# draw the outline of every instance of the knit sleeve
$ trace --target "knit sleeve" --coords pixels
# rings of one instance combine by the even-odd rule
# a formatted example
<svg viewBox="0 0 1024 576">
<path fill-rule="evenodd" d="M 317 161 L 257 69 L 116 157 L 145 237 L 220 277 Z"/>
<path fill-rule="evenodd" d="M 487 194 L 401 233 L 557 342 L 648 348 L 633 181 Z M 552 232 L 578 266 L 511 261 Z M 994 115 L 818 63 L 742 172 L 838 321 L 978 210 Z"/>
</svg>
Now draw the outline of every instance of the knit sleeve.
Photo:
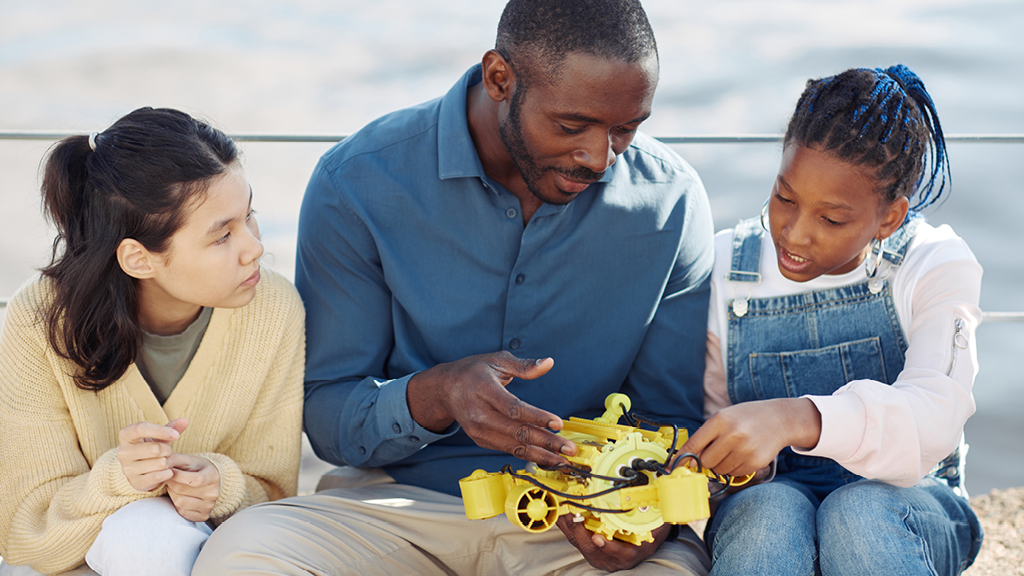
<svg viewBox="0 0 1024 576">
<path fill-rule="evenodd" d="M 0 422 L 4 423 L 0 441 L 0 554 L 10 564 L 27 564 L 37 571 L 48 573 L 60 572 L 80 565 L 106 517 L 129 502 L 158 494 L 135 491 L 130 485 L 121 470 L 115 448 L 103 454 L 91 467 L 79 447 L 79 437 L 55 373 L 57 364 L 49 350 L 43 322 L 38 316 L 32 297 L 40 292 L 31 285 L 13 299 L 8 307 L 0 341 Z"/>
<path fill-rule="evenodd" d="M 272 342 L 260 341 L 257 353 L 274 350 L 276 354 L 264 381 L 256 384 L 259 388 L 258 398 L 244 428 L 233 443 L 222 453 L 204 453 L 196 454 L 210 460 L 220 472 L 220 494 L 211 513 L 216 522 L 250 505 L 296 495 L 301 454 L 303 384 L 305 356 L 304 311 L 300 299 L 292 286 L 283 279 L 275 279 L 287 284 L 287 289 L 280 291 L 269 305 L 276 308 L 273 314 L 284 318 L 279 338 Z"/>
</svg>

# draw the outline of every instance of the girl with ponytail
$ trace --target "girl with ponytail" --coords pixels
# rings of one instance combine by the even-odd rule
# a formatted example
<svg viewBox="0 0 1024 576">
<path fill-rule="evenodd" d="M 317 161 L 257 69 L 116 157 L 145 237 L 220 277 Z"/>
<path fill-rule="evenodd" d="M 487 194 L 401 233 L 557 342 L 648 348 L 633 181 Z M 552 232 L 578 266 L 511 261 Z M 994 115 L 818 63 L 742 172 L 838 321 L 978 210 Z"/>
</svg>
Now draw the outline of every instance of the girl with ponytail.
<svg viewBox="0 0 1024 576">
<path fill-rule="evenodd" d="M 757 472 L 762 482 L 731 493 L 723 492 L 705 536 L 713 558 L 712 574 L 851 574 L 954 575 L 971 565 L 981 545 L 982 533 L 963 486 L 963 425 L 975 409 L 971 390 L 977 370 L 974 334 L 982 313 L 978 308 L 982 270 L 968 246 L 947 226 L 931 227 L 918 212 L 939 200 L 950 182 L 946 145 L 934 104 L 919 77 L 901 64 L 887 69 L 855 69 L 807 83 L 785 135 L 781 166 L 761 216 L 716 235 L 705 381 L 706 421 L 681 450 L 699 455 L 702 465 L 732 476 Z"/>
<path fill-rule="evenodd" d="M 102 133 L 65 138 L 52 149 L 46 161 L 42 187 L 43 206 L 56 231 L 52 261 L 10 301 L 0 342 L 0 525 L 0 575 L 58 573 L 72 569 L 103 574 L 187 574 L 210 530 L 245 506 L 295 494 L 300 456 L 302 384 L 304 357 L 304 311 L 291 283 L 258 263 L 263 250 L 252 208 L 252 195 L 232 140 L 207 124 L 176 110 L 143 108 L 126 115 Z"/>
</svg>

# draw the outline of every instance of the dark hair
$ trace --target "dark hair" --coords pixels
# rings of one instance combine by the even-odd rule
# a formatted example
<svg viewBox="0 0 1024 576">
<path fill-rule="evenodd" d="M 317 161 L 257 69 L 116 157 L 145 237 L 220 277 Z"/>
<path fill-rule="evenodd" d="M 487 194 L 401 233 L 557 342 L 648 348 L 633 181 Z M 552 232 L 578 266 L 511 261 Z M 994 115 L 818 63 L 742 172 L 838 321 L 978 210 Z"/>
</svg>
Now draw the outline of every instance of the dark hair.
<svg viewBox="0 0 1024 576">
<path fill-rule="evenodd" d="M 907 67 L 901 64 L 884 69 L 852 69 L 831 77 L 808 81 L 788 127 L 784 143 L 794 142 L 830 153 L 840 160 L 872 168 L 879 183 L 878 192 L 890 203 L 901 196 L 918 200 L 909 207 L 912 213 L 934 203 L 940 198 L 950 178 L 947 150 L 935 106 L 921 79 Z"/>
<path fill-rule="evenodd" d="M 56 352 L 82 368 L 73 377 L 78 388 L 100 391 L 121 377 L 136 357 L 141 341 L 135 280 L 122 271 L 116 259 L 116 250 L 123 239 L 134 238 L 152 253 L 165 252 L 171 236 L 183 225 L 188 213 L 204 195 L 210 179 L 224 172 L 239 154 L 232 140 L 220 131 L 177 110 L 142 108 L 129 113 L 100 134 L 68 137 L 56 144 L 46 159 L 41 194 L 46 214 L 57 230 L 50 264 L 41 272 L 53 282 L 54 299 L 46 314 L 49 342 Z"/>
<path fill-rule="evenodd" d="M 538 65 L 549 73 L 555 73 L 568 53 L 582 52 L 611 59 L 637 62 L 651 54 L 658 55 L 655 38 L 644 9 L 638 0 L 510 0 L 505 7 L 498 26 L 495 49 L 511 61 L 515 61 L 514 69 L 519 76 L 528 81 Z"/>
</svg>

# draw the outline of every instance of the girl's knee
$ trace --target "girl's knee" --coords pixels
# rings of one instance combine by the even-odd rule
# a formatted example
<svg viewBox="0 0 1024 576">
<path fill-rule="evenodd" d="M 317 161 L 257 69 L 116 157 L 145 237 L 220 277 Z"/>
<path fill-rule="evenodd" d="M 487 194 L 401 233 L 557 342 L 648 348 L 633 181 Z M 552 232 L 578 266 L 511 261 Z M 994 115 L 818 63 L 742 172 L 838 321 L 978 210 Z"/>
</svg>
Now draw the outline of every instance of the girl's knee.
<svg viewBox="0 0 1024 576">
<path fill-rule="evenodd" d="M 203 545 L 212 531 L 205 524 L 188 521 L 180 516 L 168 498 L 149 498 L 128 504 L 104 520 L 101 531 L 86 555 L 87 565 L 103 576 L 144 573 L 158 575 L 188 575 Z"/>
<path fill-rule="evenodd" d="M 819 532 L 842 528 L 860 530 L 877 524 L 881 521 L 907 514 L 906 489 L 873 480 L 862 480 L 838 488 L 825 498 L 818 511 Z"/>
<path fill-rule="evenodd" d="M 707 540 L 712 547 L 733 546 L 740 549 L 761 548 L 805 548 L 809 545 L 813 547 L 816 502 L 798 487 L 782 482 L 774 482 L 749 488 L 730 496 L 720 507 L 712 521 Z"/>
</svg>

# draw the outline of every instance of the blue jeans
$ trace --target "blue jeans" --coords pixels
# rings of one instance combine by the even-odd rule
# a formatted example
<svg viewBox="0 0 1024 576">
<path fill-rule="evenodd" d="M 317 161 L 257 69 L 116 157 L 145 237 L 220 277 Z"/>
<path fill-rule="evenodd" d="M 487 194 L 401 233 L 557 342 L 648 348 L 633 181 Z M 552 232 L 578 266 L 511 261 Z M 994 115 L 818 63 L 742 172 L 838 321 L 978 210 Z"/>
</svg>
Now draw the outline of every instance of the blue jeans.
<svg viewBox="0 0 1024 576">
<path fill-rule="evenodd" d="M 943 482 L 928 476 L 913 488 L 901 488 L 871 480 L 860 480 L 837 488 L 821 500 L 804 483 L 783 477 L 766 484 L 751 487 L 728 497 L 717 509 L 705 538 L 712 553 L 712 575 L 750 576 L 776 574 L 840 576 L 885 574 L 942 576 L 959 574 L 972 563 L 981 546 L 982 532 L 979 522 L 965 500 L 957 495 Z"/>
</svg>

